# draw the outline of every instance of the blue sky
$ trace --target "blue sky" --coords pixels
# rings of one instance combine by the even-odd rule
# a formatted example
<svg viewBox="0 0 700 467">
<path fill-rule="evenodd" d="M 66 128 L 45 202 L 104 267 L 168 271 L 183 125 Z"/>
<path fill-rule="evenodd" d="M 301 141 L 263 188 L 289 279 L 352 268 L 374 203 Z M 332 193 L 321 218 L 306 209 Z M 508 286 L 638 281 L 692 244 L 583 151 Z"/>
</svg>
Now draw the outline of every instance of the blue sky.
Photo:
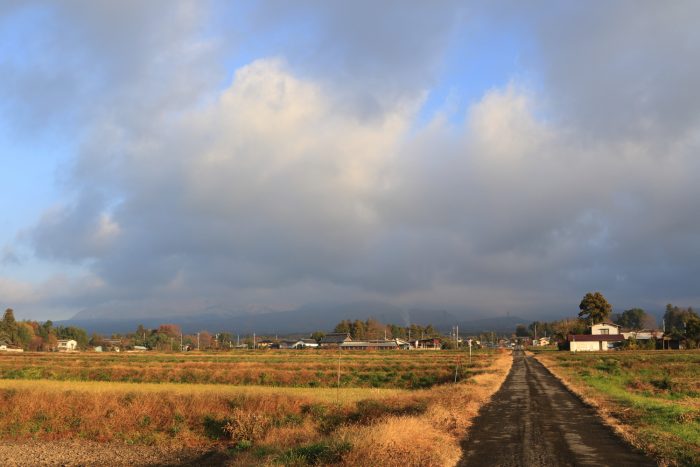
<svg viewBox="0 0 700 467">
<path fill-rule="evenodd" d="M 515 315 L 554 316 L 570 313 L 587 290 L 602 290 L 619 310 L 637 305 L 660 311 L 667 302 L 696 305 L 698 230 L 695 205 L 700 104 L 693 91 L 700 67 L 690 60 L 700 45 L 693 26 L 699 10 L 692 1 L 661 8 L 653 2 L 617 1 L 599 5 L 503 2 L 378 3 L 374 2 L 181 2 L 22 2 L 0 6 L 0 183 L 0 306 L 12 306 L 21 317 L 60 319 L 81 312 L 104 316 L 134 313 L 195 313 L 212 304 L 230 310 L 292 309 L 308 303 L 374 300 L 405 306 L 449 309 L 465 316 Z"/>
</svg>

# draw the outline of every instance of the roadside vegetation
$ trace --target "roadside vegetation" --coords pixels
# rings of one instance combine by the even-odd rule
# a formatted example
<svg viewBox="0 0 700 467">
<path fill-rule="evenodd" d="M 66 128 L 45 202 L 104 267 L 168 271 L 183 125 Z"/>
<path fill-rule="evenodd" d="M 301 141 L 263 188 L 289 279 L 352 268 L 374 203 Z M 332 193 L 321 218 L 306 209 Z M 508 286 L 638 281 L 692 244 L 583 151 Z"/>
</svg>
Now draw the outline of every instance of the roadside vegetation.
<svg viewBox="0 0 700 467">
<path fill-rule="evenodd" d="M 345 352 L 341 355 L 341 385 L 337 388 L 338 355 L 334 352 L 316 351 L 287 352 L 241 351 L 215 355 L 122 354 L 82 355 L 40 354 L 8 355 L 0 357 L 0 436 L 6 440 L 54 440 L 77 439 L 119 444 L 192 449 L 193 453 L 213 450 L 233 465 L 454 465 L 460 456 L 459 442 L 479 408 L 501 384 L 512 362 L 509 353 L 476 352 L 470 366 L 464 353 L 446 351 L 357 353 Z M 247 375 L 251 385 L 226 385 L 228 374 Z M 139 382 L 111 382 L 115 376 L 124 374 Z M 375 375 L 380 378 L 376 384 L 357 375 Z M 406 383 L 414 378 L 432 382 L 426 385 Z M 185 370 L 190 376 L 188 382 L 181 382 Z"/>
<path fill-rule="evenodd" d="M 598 408 L 605 420 L 630 442 L 667 465 L 692 466 L 700 465 L 700 351 L 651 351 L 588 353 L 551 352 L 537 353 L 537 358 L 575 392 L 585 400 Z"/>
</svg>

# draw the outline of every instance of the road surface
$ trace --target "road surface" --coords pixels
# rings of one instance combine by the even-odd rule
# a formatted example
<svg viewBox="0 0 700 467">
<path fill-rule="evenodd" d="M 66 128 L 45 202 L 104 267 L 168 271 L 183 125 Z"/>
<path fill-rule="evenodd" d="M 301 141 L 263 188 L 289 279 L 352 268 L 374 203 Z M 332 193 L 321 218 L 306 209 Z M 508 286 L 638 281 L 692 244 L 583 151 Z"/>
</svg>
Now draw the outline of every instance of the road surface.
<svg viewBox="0 0 700 467">
<path fill-rule="evenodd" d="M 611 429 L 603 425 L 593 409 L 588 407 L 572 394 L 535 359 L 524 355 L 523 351 L 515 350 L 512 368 L 506 380 L 489 404 L 484 407 L 472 426 L 469 438 L 464 441 L 462 446 L 464 454 L 460 466 L 525 466 L 653 466 L 658 465 L 625 443 L 614 434 Z"/>
</svg>

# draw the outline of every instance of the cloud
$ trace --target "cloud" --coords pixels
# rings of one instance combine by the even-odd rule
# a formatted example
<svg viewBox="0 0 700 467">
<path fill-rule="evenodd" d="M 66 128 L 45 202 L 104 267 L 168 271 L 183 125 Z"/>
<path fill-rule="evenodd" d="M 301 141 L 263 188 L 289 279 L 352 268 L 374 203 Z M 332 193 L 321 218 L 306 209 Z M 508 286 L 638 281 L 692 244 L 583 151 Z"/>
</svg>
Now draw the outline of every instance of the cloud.
<svg viewBox="0 0 700 467">
<path fill-rule="evenodd" d="M 552 16 L 510 6 L 507 14 L 491 11 L 491 25 L 519 22 L 534 43 L 508 85 L 494 87 L 466 107 L 449 106 L 426 118 L 424 105 L 455 31 L 468 25 L 454 8 L 382 8 L 374 4 L 304 3 L 296 12 L 263 4 L 241 43 L 245 44 L 278 27 L 281 35 L 260 46 L 267 53 L 238 66 L 229 84 L 221 85 L 225 46 L 205 33 L 210 16 L 202 4 L 181 3 L 159 23 L 155 19 L 162 5 L 141 9 L 98 6 L 78 11 L 61 3 L 59 29 L 81 26 L 65 38 L 56 57 L 73 58 L 59 68 L 70 75 L 92 59 L 96 68 L 78 88 L 95 97 L 95 105 L 72 93 L 69 105 L 86 110 L 73 171 L 64 181 L 66 200 L 55 203 L 25 235 L 39 259 L 82 266 L 86 286 L 77 277 L 57 279 L 35 301 L 114 313 L 190 311 L 216 305 L 231 308 L 291 308 L 314 300 L 335 301 L 367 298 L 488 313 L 563 313 L 588 290 L 603 290 L 617 306 L 655 306 L 678 299 L 696 302 L 700 231 L 694 200 L 698 198 L 698 102 L 691 95 L 694 63 L 678 64 L 699 41 L 676 7 L 658 13 L 655 4 L 619 3 L 598 9 L 559 5 Z M 127 28 L 101 26 L 113 15 Z M 66 47 L 86 37 L 95 38 L 87 47 Z M 659 36 L 643 36 L 647 25 Z M 659 43 L 674 51 L 665 55 Z"/>
</svg>

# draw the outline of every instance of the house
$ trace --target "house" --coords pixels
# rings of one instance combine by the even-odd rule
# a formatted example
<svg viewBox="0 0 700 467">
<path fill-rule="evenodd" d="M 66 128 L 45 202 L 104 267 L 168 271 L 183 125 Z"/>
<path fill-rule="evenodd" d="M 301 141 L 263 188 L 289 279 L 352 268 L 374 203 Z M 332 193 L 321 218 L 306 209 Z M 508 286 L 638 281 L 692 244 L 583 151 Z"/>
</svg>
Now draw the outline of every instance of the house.
<svg viewBox="0 0 700 467">
<path fill-rule="evenodd" d="M 352 340 L 349 333 L 329 333 L 324 336 L 321 340 L 319 344 L 320 348 L 337 348 L 342 344 L 347 342 L 351 342 Z"/>
<path fill-rule="evenodd" d="M 549 337 L 542 337 L 538 339 L 538 345 L 541 346 L 546 346 L 550 344 L 551 340 L 551 338 Z"/>
<path fill-rule="evenodd" d="M 24 351 L 21 347 L 15 346 L 11 344 L 4 341 L 0 341 L 0 351 L 5 352 L 22 352 Z"/>
<path fill-rule="evenodd" d="M 612 323 L 605 322 L 592 325 L 590 334 L 581 334 L 577 335 L 571 334 L 567 336 L 569 350 L 573 352 L 582 351 L 606 351 L 613 347 L 618 343 L 624 341 L 625 337 L 620 332 L 620 326 Z"/>
<path fill-rule="evenodd" d="M 319 343 L 314 339 L 309 339 L 311 338 L 307 339 L 302 339 L 296 342 L 294 349 L 295 348 L 301 349 L 308 348 L 319 348 Z"/>
<path fill-rule="evenodd" d="M 417 349 L 432 349 L 437 350 L 442 348 L 442 343 L 441 339 L 436 337 L 434 338 L 423 338 L 411 341 L 411 345 Z"/>
<path fill-rule="evenodd" d="M 72 339 L 67 339 L 65 340 L 58 340 L 57 343 L 57 350 L 65 352 L 70 351 L 76 351 L 77 349 L 77 341 L 76 341 Z"/>
</svg>

